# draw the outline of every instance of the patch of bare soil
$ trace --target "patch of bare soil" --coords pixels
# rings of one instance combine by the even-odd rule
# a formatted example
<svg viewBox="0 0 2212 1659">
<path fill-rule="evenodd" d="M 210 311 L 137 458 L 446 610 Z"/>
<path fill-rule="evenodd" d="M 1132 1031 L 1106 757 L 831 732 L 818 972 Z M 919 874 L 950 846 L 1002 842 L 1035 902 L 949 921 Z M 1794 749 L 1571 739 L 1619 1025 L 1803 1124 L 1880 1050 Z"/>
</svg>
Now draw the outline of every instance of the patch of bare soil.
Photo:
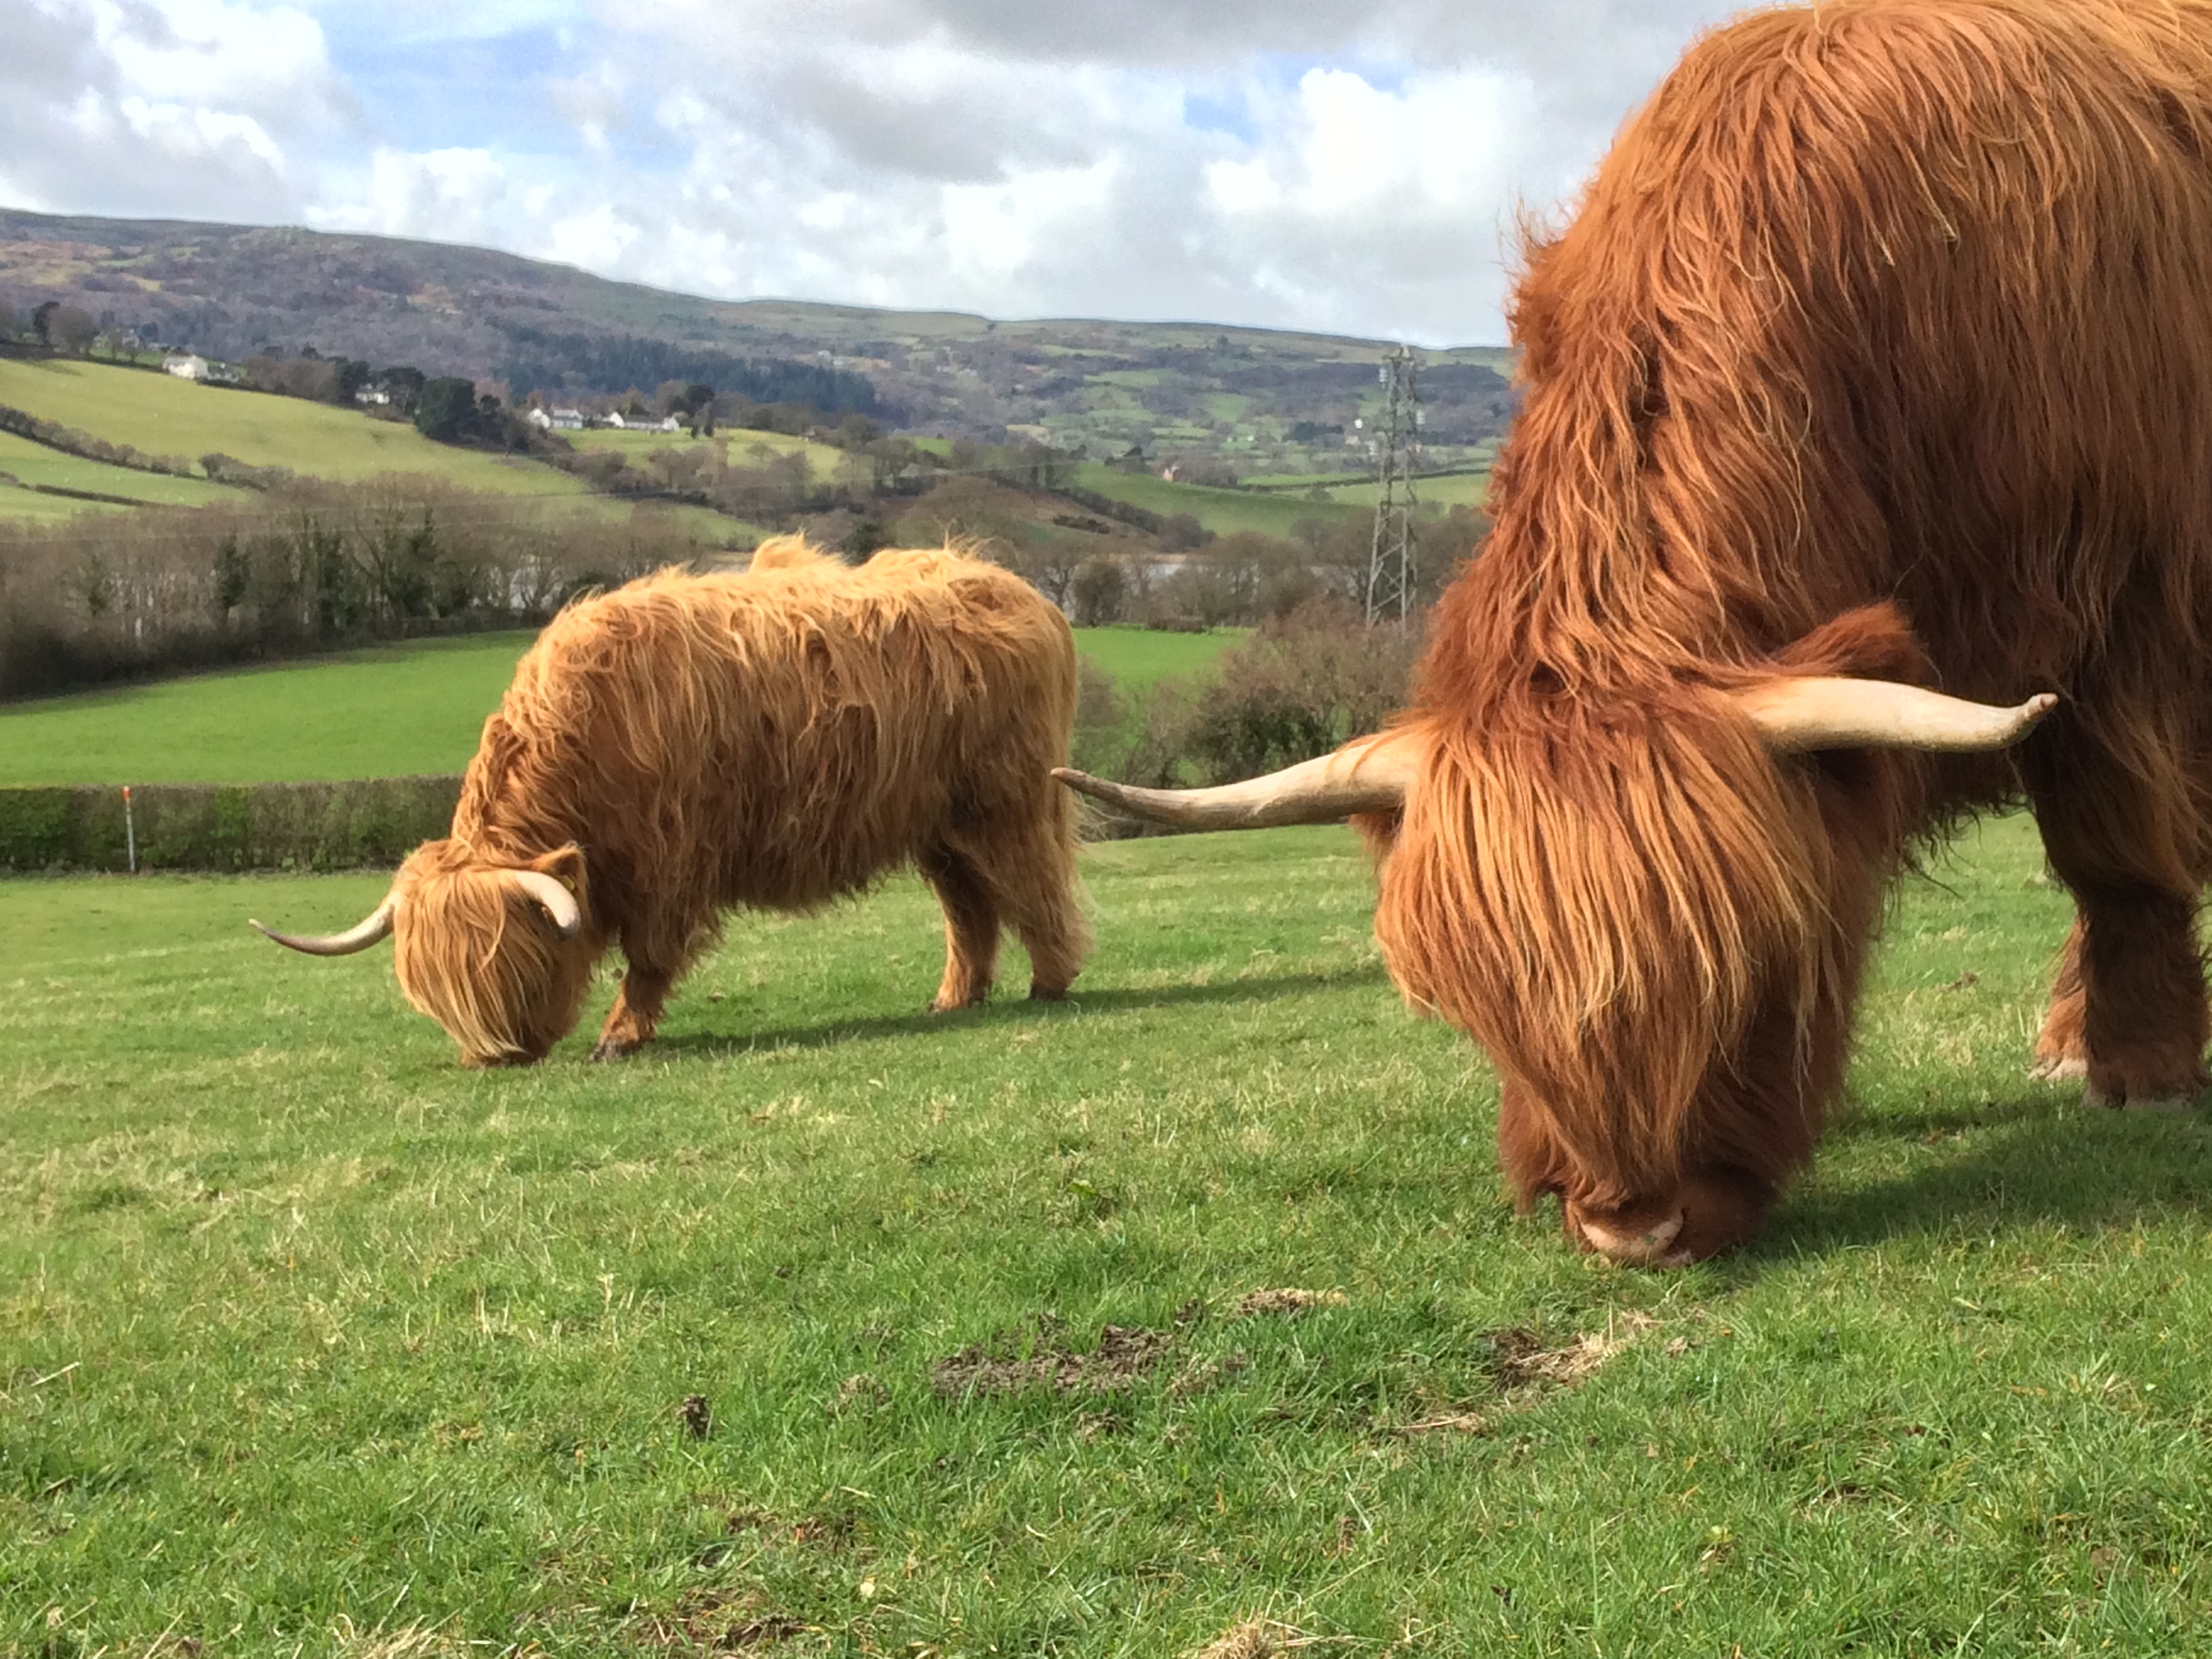
<svg viewBox="0 0 2212 1659">
<path fill-rule="evenodd" d="M 1230 1317 L 1241 1318 L 1266 1316 L 1297 1316 L 1319 1307 L 1344 1306 L 1349 1298 L 1340 1290 L 1316 1291 L 1294 1288 L 1255 1290 L 1240 1299 L 1232 1309 Z"/>
<path fill-rule="evenodd" d="M 1092 1395 L 1115 1392 L 1133 1386 L 1159 1366 L 1175 1344 L 1172 1332 L 1108 1324 L 1102 1328 L 1097 1347 L 1087 1352 L 1076 1351 L 1060 1341 L 1060 1324 L 1054 1315 L 1039 1316 L 1029 1328 L 998 1333 L 987 1342 L 972 1345 L 933 1364 L 929 1375 L 933 1390 L 945 1399 L 1011 1395 L 1039 1387 L 1061 1395 Z"/>
<path fill-rule="evenodd" d="M 1497 1360 L 1499 1392 L 1509 1395 L 1523 1389 L 1577 1386 L 1657 1323 L 1656 1320 L 1639 1312 L 1631 1311 L 1613 1316 L 1603 1330 L 1585 1333 L 1564 1346 L 1549 1347 L 1534 1333 L 1515 1327 L 1490 1333 Z"/>
<path fill-rule="evenodd" d="M 1311 1638 L 1291 1626 L 1257 1617 L 1231 1627 L 1191 1654 L 1188 1659 L 1278 1659 L 1278 1656 L 1315 1644 L 1317 1638 Z"/>
<path fill-rule="evenodd" d="M 1408 1436 L 1442 1433 L 1488 1434 L 1500 1416 L 1530 1407 L 1545 1395 L 1559 1389 L 1577 1387 L 1659 1322 L 1647 1315 L 1630 1310 L 1610 1316 L 1604 1329 L 1583 1334 L 1567 1343 L 1553 1346 L 1534 1332 L 1518 1327 L 1500 1328 L 1486 1334 L 1493 1352 L 1498 1401 L 1491 1410 L 1462 1409 L 1437 1414 L 1404 1425 L 1399 1431 Z M 1670 1354 L 1687 1350 L 1671 1344 Z"/>
<path fill-rule="evenodd" d="M 704 1588 L 685 1594 L 669 1614 L 644 1613 L 633 1618 L 626 1632 L 636 1644 L 678 1650 L 734 1652 L 769 1648 L 806 1632 L 810 1628 L 801 1621 L 776 1613 L 763 1611 L 749 1595 Z"/>
<path fill-rule="evenodd" d="M 890 1402 L 889 1388 L 872 1374 L 862 1372 L 848 1376 L 842 1381 L 831 1410 L 836 1414 L 881 1409 Z"/>
</svg>

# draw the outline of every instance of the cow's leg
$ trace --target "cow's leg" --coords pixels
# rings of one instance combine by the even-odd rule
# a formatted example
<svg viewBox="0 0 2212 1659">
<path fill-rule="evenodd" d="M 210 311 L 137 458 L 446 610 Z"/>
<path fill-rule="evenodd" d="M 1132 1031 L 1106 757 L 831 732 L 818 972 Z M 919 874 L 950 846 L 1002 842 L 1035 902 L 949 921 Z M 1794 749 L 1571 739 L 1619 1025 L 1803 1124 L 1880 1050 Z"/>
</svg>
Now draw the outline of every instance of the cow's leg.
<svg viewBox="0 0 2212 1659">
<path fill-rule="evenodd" d="M 2052 872 L 2075 897 L 2076 918 L 2036 1049 L 2039 1069 L 2057 1076 L 2085 1072 L 2084 1103 L 2168 1110 L 2187 1104 L 2206 1086 L 2204 1050 L 2212 1026 L 2195 926 L 2199 894 L 2206 872 L 2186 864 L 2202 836 L 2191 804 L 2142 781 L 2141 768 L 2111 752 L 2095 735 L 2067 720 L 2063 711 L 2020 751 L 2019 760 Z"/>
<path fill-rule="evenodd" d="M 675 972 L 644 965 L 632 960 L 627 969 L 617 997 L 592 1052 L 592 1060 L 607 1060 L 633 1054 L 651 1042 L 665 1006 L 667 995 L 676 976 Z"/>
<path fill-rule="evenodd" d="M 1031 960 L 1030 996 L 1033 1000 L 1061 1000 L 1080 969 L 1091 943 L 1088 926 L 1077 903 L 1072 858 L 1066 844 L 1050 824 L 1024 824 L 979 846 L 975 863 L 1000 914 L 1006 919 Z"/>
<path fill-rule="evenodd" d="M 959 852 L 940 848 L 919 860 L 921 872 L 937 894 L 945 921 L 946 960 L 942 981 L 929 1007 L 935 1013 L 982 1003 L 994 978 L 1000 928 L 1000 917 L 993 892 L 973 861 Z"/>
<path fill-rule="evenodd" d="M 2086 1062 L 2085 1105 L 2176 1111 L 2186 1108 L 2208 1085 L 2203 1061 L 2209 1024 L 2203 969 L 2195 935 L 2196 899 L 2142 884 L 2111 884 L 2076 888 L 2080 915 L 2071 951 L 2079 989 L 2081 1058 Z M 2057 996 L 2045 1024 L 2047 1035 L 2056 1020 L 2063 1032 L 2067 998 Z"/>
<path fill-rule="evenodd" d="M 2083 924 L 2078 913 L 2062 950 L 2051 994 L 2034 1048 L 2031 1077 L 2039 1080 L 2079 1080 L 2087 1079 L 2088 1054 L 2086 1023 L 2086 1002 L 2080 969 Z"/>
</svg>

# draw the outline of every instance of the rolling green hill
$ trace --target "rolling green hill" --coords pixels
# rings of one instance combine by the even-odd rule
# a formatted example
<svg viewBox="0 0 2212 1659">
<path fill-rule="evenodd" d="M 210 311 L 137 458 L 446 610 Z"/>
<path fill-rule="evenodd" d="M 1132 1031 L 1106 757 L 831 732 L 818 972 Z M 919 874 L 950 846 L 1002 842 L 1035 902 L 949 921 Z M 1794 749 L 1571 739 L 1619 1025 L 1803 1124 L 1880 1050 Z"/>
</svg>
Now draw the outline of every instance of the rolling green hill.
<svg viewBox="0 0 2212 1659">
<path fill-rule="evenodd" d="M 299 398 L 195 384 L 155 372 L 76 362 L 0 359 L 0 403 L 150 453 L 197 458 L 218 452 L 254 466 L 276 466 L 334 481 L 356 480 L 391 472 L 417 473 L 486 493 L 559 496 L 586 494 L 584 483 L 533 459 L 500 456 L 434 443 L 410 425 Z"/>
<path fill-rule="evenodd" d="M 152 473 L 69 455 L 10 433 L 0 432 L 0 473 L 10 474 L 21 486 L 43 485 L 122 496 L 147 504 L 203 505 L 212 501 L 239 499 L 244 492 L 205 480 Z M 74 511 L 88 504 L 63 498 L 43 497 L 27 489 L 0 489 L 0 514 L 13 516 L 16 500 L 53 501 L 61 511 Z"/>
<path fill-rule="evenodd" d="M 740 380 L 805 386 L 817 379 L 870 393 L 884 423 L 911 434 L 943 433 L 998 441 L 1011 430 L 1106 460 L 1138 444 L 1149 454 L 1188 447 L 1230 457 L 1249 470 L 1292 471 L 1339 465 L 1352 422 L 1376 414 L 1376 368 L 1389 342 L 1212 325 L 1074 319 L 1012 320 L 781 301 L 720 301 L 658 290 L 488 250 L 299 229 L 40 216 L 0 209 L 0 279 L 23 309 L 46 297 L 77 301 L 98 316 L 224 357 L 293 353 L 309 342 L 324 354 L 508 381 L 515 393 L 617 394 L 673 377 L 738 390 Z M 1431 443 L 1468 449 L 1496 437 L 1512 416 L 1511 353 L 1493 345 L 1419 353 Z"/>
<path fill-rule="evenodd" d="M 585 482 L 534 459 L 489 453 L 432 442 L 410 424 L 373 417 L 362 412 L 274 394 L 193 384 L 158 372 L 82 362 L 0 358 L 0 403 L 115 444 L 193 461 L 216 452 L 256 467 L 283 467 L 301 475 L 343 483 L 394 474 L 418 476 L 479 494 L 556 501 L 611 525 L 626 522 L 640 506 L 629 500 L 592 495 Z M 158 504 L 195 505 L 242 499 L 246 493 L 210 483 L 88 461 L 10 434 L 0 434 L 0 468 L 29 483 L 56 483 Z M 645 509 L 669 514 L 703 547 L 749 546 L 763 534 L 760 527 L 682 503 L 647 503 Z M 0 517 L 58 518 L 99 507 L 96 504 L 0 488 Z"/>
</svg>

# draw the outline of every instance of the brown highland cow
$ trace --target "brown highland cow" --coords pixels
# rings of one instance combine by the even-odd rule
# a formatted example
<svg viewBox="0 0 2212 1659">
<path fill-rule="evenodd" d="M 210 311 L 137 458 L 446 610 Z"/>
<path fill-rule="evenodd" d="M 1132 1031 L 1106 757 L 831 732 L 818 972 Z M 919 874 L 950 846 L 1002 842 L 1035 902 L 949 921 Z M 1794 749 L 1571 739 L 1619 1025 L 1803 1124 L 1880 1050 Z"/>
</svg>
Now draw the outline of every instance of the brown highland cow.
<svg viewBox="0 0 2212 1659">
<path fill-rule="evenodd" d="M 1480 1042 L 1502 1073 L 1501 1158 L 1524 1200 L 1559 1194 L 1571 1237 L 1621 1260 L 1674 1263 L 1746 1239 L 1812 1147 L 1842 1079 L 1863 965 L 1893 873 L 1965 815 L 2025 797 L 2078 915 L 2036 1053 L 2042 1074 L 2085 1076 L 2090 1102 L 2144 1107 L 2190 1101 L 2205 1083 L 2206 994 L 2193 921 L 2212 863 L 2212 6 L 2204 0 L 1832 0 L 1753 15 L 1702 40 L 1619 137 L 1564 231 L 1531 240 L 1511 307 L 1527 396 L 1492 487 L 1492 537 L 1440 603 L 1413 704 L 1388 732 L 1284 775 L 1186 800 L 1132 803 L 1197 823 L 1288 822 L 1354 812 L 1381 856 L 1377 939 L 1403 992 Z"/>
<path fill-rule="evenodd" d="M 398 981 L 411 1004 L 444 1025 L 471 1066 L 536 1061 L 576 1023 L 592 968 L 611 945 L 621 947 L 627 970 L 593 1057 L 628 1054 L 651 1040 L 672 984 L 716 933 L 720 912 L 734 905 L 807 912 L 911 863 L 933 886 L 945 913 L 948 960 L 933 1009 L 972 1005 L 990 989 L 1001 922 L 1012 926 L 1032 959 L 1032 997 L 1062 998 L 1089 945 L 1074 895 L 1072 804 L 1050 777 L 1066 756 L 1078 684 L 1072 635 L 1060 613 L 1018 577 L 951 550 L 883 551 L 855 570 L 787 538 L 763 544 L 745 575 L 660 574 L 565 609 L 526 653 L 467 771 L 451 835 L 411 854 L 376 912 L 346 934 L 323 939 L 269 936 L 311 954 L 348 954 L 392 934 Z"/>
</svg>

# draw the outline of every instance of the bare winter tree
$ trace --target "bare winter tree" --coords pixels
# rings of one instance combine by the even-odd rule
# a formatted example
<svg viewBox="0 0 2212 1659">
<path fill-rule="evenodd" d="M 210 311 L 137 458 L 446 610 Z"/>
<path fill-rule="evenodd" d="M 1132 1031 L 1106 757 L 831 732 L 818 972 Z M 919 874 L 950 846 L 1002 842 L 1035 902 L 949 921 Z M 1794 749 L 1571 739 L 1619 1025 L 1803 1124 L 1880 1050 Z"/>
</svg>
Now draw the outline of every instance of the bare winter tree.
<svg viewBox="0 0 2212 1659">
<path fill-rule="evenodd" d="M 48 337 L 52 344 L 72 356 L 83 356 L 100 331 L 96 319 L 81 307 L 65 303 L 56 308 L 49 318 Z"/>
</svg>

